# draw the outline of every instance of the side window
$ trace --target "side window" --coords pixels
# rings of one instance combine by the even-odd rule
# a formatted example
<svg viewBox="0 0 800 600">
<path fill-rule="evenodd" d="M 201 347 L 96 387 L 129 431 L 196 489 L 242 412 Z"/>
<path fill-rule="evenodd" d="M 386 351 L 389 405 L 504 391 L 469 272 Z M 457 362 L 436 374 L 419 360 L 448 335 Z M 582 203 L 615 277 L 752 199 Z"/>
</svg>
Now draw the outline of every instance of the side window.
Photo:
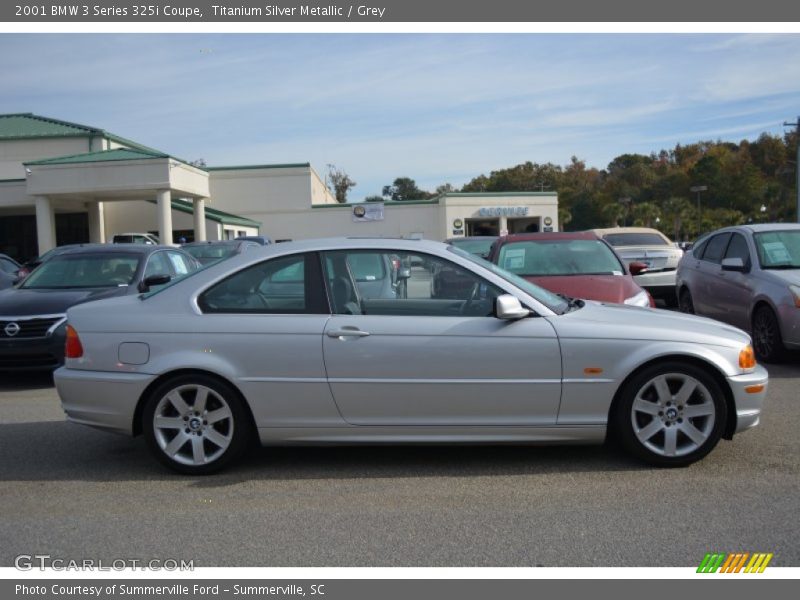
<svg viewBox="0 0 800 600">
<path fill-rule="evenodd" d="M 746 240 L 744 236 L 735 232 L 732 236 L 726 252 L 724 258 L 741 258 L 746 268 L 750 266 L 750 254 Z"/>
<path fill-rule="evenodd" d="M 196 264 L 190 261 L 181 253 L 172 251 L 166 251 L 176 277 L 182 277 L 196 270 Z"/>
<path fill-rule="evenodd" d="M 144 278 L 156 275 L 172 275 L 172 271 L 170 268 L 165 252 L 156 252 L 150 255 L 144 274 Z"/>
<path fill-rule="evenodd" d="M 494 299 L 503 293 L 500 289 L 464 268 L 444 259 L 424 254 L 385 250 L 339 251 L 326 253 L 323 261 L 325 278 L 333 309 L 336 314 L 415 316 L 490 316 L 494 309 Z"/>
<path fill-rule="evenodd" d="M 731 233 L 723 233 L 715 236 L 710 239 L 705 249 L 702 260 L 714 263 L 720 263 L 730 238 Z"/>
<path fill-rule="evenodd" d="M 321 287 L 318 282 L 319 276 L 318 260 L 315 254 L 303 254 L 277 258 L 259 263 L 236 273 L 209 289 L 200 296 L 198 303 L 203 312 L 210 313 L 312 314 L 327 314 L 328 311 Z"/>
</svg>

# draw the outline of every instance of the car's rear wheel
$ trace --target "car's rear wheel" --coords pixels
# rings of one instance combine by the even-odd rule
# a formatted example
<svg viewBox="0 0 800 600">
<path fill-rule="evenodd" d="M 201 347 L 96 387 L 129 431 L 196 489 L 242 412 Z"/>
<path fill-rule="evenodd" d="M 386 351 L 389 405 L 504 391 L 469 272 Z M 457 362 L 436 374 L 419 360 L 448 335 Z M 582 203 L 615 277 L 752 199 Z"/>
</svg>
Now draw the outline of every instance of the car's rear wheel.
<svg viewBox="0 0 800 600">
<path fill-rule="evenodd" d="M 240 455 L 247 445 L 251 430 L 247 411 L 235 390 L 230 385 L 211 377 L 201 374 L 180 376 L 165 382 L 152 392 L 143 410 L 143 430 L 149 447 L 159 461 L 178 472 L 189 474 L 207 474 L 223 468 Z"/>
<path fill-rule="evenodd" d="M 780 330 L 780 326 L 777 318 L 771 308 L 767 306 L 760 306 L 753 315 L 753 342 L 754 348 L 757 358 L 765 362 L 775 362 L 781 359 L 785 351 Z"/>
<path fill-rule="evenodd" d="M 613 425 L 623 446 L 636 457 L 650 464 L 662 467 L 678 467 L 688 465 L 706 456 L 717 444 L 724 430 L 727 412 L 724 394 L 716 380 L 704 369 L 688 363 L 670 362 L 654 365 L 641 371 L 625 385 L 615 412 Z"/>
<path fill-rule="evenodd" d="M 678 300 L 679 310 L 684 313 L 691 314 L 695 314 L 692 296 L 689 290 L 684 287 L 680 292 Z"/>
</svg>

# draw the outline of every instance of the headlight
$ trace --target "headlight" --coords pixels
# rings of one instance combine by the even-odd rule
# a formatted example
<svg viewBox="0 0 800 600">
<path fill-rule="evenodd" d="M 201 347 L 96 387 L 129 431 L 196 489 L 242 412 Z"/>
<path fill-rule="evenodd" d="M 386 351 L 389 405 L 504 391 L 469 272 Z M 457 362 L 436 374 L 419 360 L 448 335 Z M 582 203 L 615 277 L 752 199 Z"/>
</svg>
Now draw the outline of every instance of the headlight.
<svg viewBox="0 0 800 600">
<path fill-rule="evenodd" d="M 624 304 L 629 305 L 644 307 L 649 307 L 650 305 L 649 297 L 646 291 L 642 291 L 631 297 L 624 300 Z"/>
<path fill-rule="evenodd" d="M 789 289 L 793 297 L 794 303 L 796 307 L 800 308 L 800 286 L 794 285 L 789 285 Z"/>
</svg>

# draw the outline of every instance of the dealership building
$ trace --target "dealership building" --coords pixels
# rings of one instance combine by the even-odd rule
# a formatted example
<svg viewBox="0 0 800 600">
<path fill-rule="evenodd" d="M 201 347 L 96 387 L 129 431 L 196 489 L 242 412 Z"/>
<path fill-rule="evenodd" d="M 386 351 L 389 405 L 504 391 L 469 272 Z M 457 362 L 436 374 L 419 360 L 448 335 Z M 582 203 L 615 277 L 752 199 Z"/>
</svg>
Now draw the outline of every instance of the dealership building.
<svg viewBox="0 0 800 600">
<path fill-rule="evenodd" d="M 558 229 L 558 204 L 555 192 L 447 193 L 428 200 L 396 202 L 339 204 L 310 163 L 199 167 L 178 158 L 98 128 L 25 113 L 0 115 L 0 252 L 22 260 L 32 257 L 60 244 L 109 241 L 115 233 L 153 232 L 163 241 L 230 239 L 239 235 L 265 235 L 277 241 L 332 236 L 404 236 L 438 240 L 467 235 L 489 235 Z"/>
</svg>

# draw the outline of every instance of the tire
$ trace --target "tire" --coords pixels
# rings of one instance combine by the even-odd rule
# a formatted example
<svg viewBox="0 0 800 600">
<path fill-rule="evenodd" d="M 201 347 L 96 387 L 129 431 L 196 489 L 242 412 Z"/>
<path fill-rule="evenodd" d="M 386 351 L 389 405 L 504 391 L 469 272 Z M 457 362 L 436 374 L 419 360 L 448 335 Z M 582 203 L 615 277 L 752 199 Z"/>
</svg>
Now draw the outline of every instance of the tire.
<svg viewBox="0 0 800 600">
<path fill-rule="evenodd" d="M 668 293 L 663 296 L 664 303 L 667 307 L 672 308 L 678 307 L 679 301 L 677 296 L 674 292 L 672 293 Z"/>
<path fill-rule="evenodd" d="M 671 361 L 653 365 L 644 369 L 627 382 L 622 390 L 612 418 L 612 427 L 622 446 L 632 455 L 649 464 L 660 467 L 683 467 L 703 458 L 715 447 L 724 432 L 727 416 L 727 407 L 723 391 L 715 379 L 707 370 L 691 364 Z"/>
<path fill-rule="evenodd" d="M 204 475 L 220 470 L 238 458 L 246 448 L 251 437 L 252 427 L 250 416 L 238 394 L 230 385 L 210 376 L 199 374 L 188 374 L 169 379 L 157 387 L 149 397 L 143 410 L 142 427 L 149 448 L 156 458 L 166 466 L 180 473 L 195 475 Z"/>
<path fill-rule="evenodd" d="M 687 288 L 682 288 L 678 300 L 678 304 L 680 312 L 691 314 L 696 314 L 694 308 L 692 296 L 690 292 Z"/>
<path fill-rule="evenodd" d="M 753 316 L 752 329 L 753 346 L 758 359 L 768 363 L 773 363 L 778 361 L 783 358 L 785 351 L 780 330 L 780 325 L 778 320 L 773 311 L 769 306 L 762 306 L 758 307 Z"/>
</svg>

